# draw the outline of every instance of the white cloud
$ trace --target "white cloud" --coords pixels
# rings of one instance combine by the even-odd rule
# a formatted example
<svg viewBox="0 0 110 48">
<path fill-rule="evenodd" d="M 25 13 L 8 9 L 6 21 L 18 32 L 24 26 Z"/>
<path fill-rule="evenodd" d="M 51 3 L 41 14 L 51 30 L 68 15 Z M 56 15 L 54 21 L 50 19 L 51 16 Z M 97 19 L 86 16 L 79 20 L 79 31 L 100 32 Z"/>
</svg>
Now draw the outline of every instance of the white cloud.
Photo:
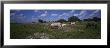
<svg viewBox="0 0 110 48">
<path fill-rule="evenodd" d="M 41 16 L 47 16 L 47 13 L 49 12 L 45 11 L 43 15 L 42 13 Z"/>
<path fill-rule="evenodd" d="M 84 10 L 80 12 L 79 15 L 87 14 L 85 13 L 88 12 Z"/>
<path fill-rule="evenodd" d="M 75 12 L 75 10 L 72 10 L 69 12 L 70 16 L 73 16 Z"/>
<path fill-rule="evenodd" d="M 49 12 L 45 11 L 45 15 L 46 14 Z"/>
<path fill-rule="evenodd" d="M 60 19 L 63 18 L 67 16 L 71 16 L 70 15 L 69 13 L 63 13 L 57 17 Z"/>
<path fill-rule="evenodd" d="M 47 16 L 47 14 L 41 14 L 41 16 Z"/>
<path fill-rule="evenodd" d="M 85 18 L 86 18 L 87 12 L 86 10 L 82 10 L 78 15 L 78 16 L 80 19 Z"/>
<path fill-rule="evenodd" d="M 60 16 L 60 17 L 64 15 L 62 14 L 58 16 Z"/>
<path fill-rule="evenodd" d="M 20 16 L 23 16 L 25 14 L 20 14 Z"/>
<path fill-rule="evenodd" d="M 98 10 L 97 10 L 92 13 L 96 13 L 100 11 Z"/>
<path fill-rule="evenodd" d="M 87 12 L 86 10 L 82 10 L 79 14 L 79 16 L 78 14 L 79 18 L 84 18 L 86 16 Z"/>
<path fill-rule="evenodd" d="M 80 19 L 85 18 L 87 18 L 86 13 L 80 16 L 79 17 Z"/>
<path fill-rule="evenodd" d="M 59 16 L 69 16 L 69 14 L 68 13 L 64 13 Z"/>
<path fill-rule="evenodd" d="M 79 14 L 74 14 L 74 16 L 79 16 Z"/>
<path fill-rule="evenodd" d="M 93 16 L 95 14 L 93 13 L 88 16 Z"/>
<path fill-rule="evenodd" d="M 32 21 L 36 21 L 37 23 L 38 18 L 36 16 L 32 16 Z"/>
<path fill-rule="evenodd" d="M 75 11 L 76 10 L 72 10 L 71 12 L 70 10 L 70 13 L 74 13 Z"/>
<path fill-rule="evenodd" d="M 62 15 L 67 15 L 67 13 L 63 13 Z"/>
<path fill-rule="evenodd" d="M 37 20 L 37 18 L 32 18 L 32 20 Z"/>
<path fill-rule="evenodd" d="M 62 18 L 60 17 L 62 17 L 67 14 L 65 13 L 62 14 L 57 17 L 60 19 Z"/>
<path fill-rule="evenodd" d="M 34 12 L 38 12 L 38 10 L 34 10 Z"/>
<path fill-rule="evenodd" d="M 32 19 L 36 19 L 37 17 L 36 16 L 32 16 Z"/>
<path fill-rule="evenodd" d="M 96 15 L 94 14 L 100 11 L 98 10 L 94 11 L 92 14 L 88 15 L 91 16 Z"/>
<path fill-rule="evenodd" d="M 51 16 L 58 16 L 58 14 L 51 14 Z"/>
<path fill-rule="evenodd" d="M 33 19 L 35 16 L 32 16 Z"/>
<path fill-rule="evenodd" d="M 17 18 L 21 19 L 25 18 L 24 14 L 20 14 L 16 16 Z"/>
<path fill-rule="evenodd" d="M 60 19 L 62 16 L 63 15 L 59 15 L 58 18 Z"/>
</svg>

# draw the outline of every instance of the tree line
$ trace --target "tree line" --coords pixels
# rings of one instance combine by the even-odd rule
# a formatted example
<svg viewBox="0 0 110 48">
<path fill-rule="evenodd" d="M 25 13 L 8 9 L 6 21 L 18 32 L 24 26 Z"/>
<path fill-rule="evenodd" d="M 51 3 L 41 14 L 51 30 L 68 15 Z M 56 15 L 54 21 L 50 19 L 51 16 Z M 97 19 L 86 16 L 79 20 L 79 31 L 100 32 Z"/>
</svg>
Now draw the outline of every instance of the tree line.
<svg viewBox="0 0 110 48">
<path fill-rule="evenodd" d="M 96 22 L 101 20 L 101 18 L 96 17 L 85 19 L 81 20 L 76 16 L 72 16 L 68 18 L 68 21 L 64 19 L 60 19 L 54 22 L 62 22 L 60 23 L 65 22 L 69 22 L 82 21 L 95 21 Z M 48 22 L 41 19 L 40 19 L 37 21 L 41 23 L 45 23 Z M 33 23 L 35 23 L 34 21 Z"/>
</svg>

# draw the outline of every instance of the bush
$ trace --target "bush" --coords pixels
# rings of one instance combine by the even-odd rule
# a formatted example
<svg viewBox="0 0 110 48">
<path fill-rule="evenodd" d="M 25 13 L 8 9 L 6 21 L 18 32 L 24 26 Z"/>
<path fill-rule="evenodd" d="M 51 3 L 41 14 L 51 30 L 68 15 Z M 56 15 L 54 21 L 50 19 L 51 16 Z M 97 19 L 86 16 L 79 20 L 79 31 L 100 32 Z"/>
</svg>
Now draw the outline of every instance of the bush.
<svg viewBox="0 0 110 48">
<path fill-rule="evenodd" d="M 87 22 L 86 27 L 87 28 L 92 28 L 96 29 L 97 28 L 97 24 L 94 22 Z"/>
</svg>

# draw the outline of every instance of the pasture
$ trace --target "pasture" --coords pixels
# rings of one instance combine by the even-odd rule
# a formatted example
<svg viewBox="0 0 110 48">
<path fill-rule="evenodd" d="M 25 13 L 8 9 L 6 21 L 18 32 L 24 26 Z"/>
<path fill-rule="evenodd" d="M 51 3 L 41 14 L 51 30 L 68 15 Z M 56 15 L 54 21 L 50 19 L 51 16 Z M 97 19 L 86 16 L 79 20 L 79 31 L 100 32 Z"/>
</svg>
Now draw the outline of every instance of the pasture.
<svg viewBox="0 0 110 48">
<path fill-rule="evenodd" d="M 65 26 L 60 28 L 51 28 L 50 25 L 52 23 L 41 23 L 27 24 L 23 24 L 11 23 L 10 26 L 10 38 L 13 39 L 100 39 L 101 37 L 101 22 L 97 22 L 91 21 L 87 22 L 89 21 L 78 21 L 80 22 L 76 22 L 76 24 L 74 26 L 68 25 Z M 87 26 L 88 23 L 93 24 L 97 24 L 94 26 Z M 63 22 L 67 24 L 69 23 L 67 22 Z"/>
</svg>

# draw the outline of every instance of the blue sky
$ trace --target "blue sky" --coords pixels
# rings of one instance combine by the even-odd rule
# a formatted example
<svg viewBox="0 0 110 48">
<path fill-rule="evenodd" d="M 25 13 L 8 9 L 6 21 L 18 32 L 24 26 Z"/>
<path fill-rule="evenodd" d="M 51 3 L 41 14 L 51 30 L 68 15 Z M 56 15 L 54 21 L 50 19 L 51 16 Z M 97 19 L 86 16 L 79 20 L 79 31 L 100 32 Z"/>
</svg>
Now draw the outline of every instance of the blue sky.
<svg viewBox="0 0 110 48">
<path fill-rule="evenodd" d="M 72 16 L 76 16 L 80 19 L 82 20 L 85 19 L 94 17 L 98 17 L 101 18 L 101 10 L 95 9 L 97 10 L 73 10 L 67 9 L 69 10 L 62 10 L 64 9 L 60 10 L 62 9 L 57 10 L 59 9 L 56 9 L 52 10 L 54 9 L 50 10 L 49 9 L 47 10 L 10 10 L 10 21 L 13 22 L 21 23 L 32 22 L 32 21 L 37 22 L 39 18 L 40 19 L 47 21 L 55 21 L 61 19 L 69 20 L 67 19 Z"/>
</svg>

